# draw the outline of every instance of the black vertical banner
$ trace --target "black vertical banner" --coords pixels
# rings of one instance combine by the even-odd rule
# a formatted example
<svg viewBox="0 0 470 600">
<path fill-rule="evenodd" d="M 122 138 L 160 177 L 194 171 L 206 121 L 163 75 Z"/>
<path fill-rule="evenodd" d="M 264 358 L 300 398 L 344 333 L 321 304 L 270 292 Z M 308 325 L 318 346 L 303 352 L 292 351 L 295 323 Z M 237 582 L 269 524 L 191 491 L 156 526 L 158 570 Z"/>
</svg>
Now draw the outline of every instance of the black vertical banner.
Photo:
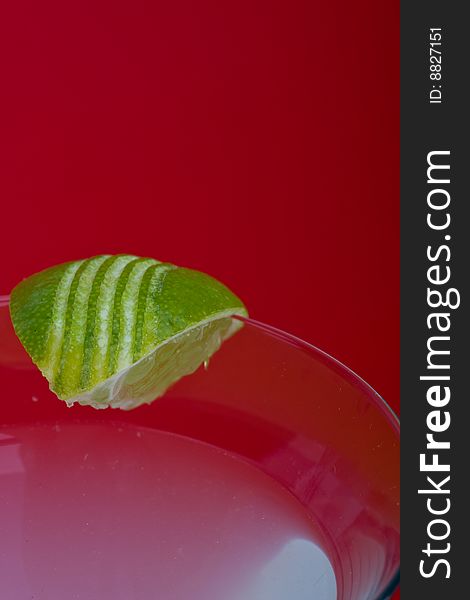
<svg viewBox="0 0 470 600">
<path fill-rule="evenodd" d="M 401 336 L 402 509 L 401 596 L 403 600 L 466 598 L 470 573 L 466 540 L 470 507 L 468 485 L 470 466 L 470 430 L 469 407 L 470 356 L 468 307 L 470 270 L 470 196 L 466 179 L 470 177 L 469 130 L 469 104 L 465 93 L 469 89 L 470 29 L 464 14 L 466 3 L 429 0 L 412 2 L 401 0 Z"/>
</svg>

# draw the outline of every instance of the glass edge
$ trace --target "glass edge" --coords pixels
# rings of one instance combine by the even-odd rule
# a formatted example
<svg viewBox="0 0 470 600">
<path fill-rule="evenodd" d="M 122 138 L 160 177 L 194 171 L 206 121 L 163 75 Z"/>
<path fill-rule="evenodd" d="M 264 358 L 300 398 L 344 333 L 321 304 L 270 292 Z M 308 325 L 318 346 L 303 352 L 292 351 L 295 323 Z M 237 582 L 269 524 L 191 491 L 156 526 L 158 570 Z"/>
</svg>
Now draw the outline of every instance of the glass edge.
<svg viewBox="0 0 470 600">
<path fill-rule="evenodd" d="M 400 580 L 400 569 L 398 568 L 392 577 L 382 593 L 378 596 L 377 596 L 376 600 L 391 600 L 392 595 L 398 588 Z"/>
<path fill-rule="evenodd" d="M 10 297 L 9 295 L 1 295 L 0 293 L 0 307 L 7 306 L 9 305 L 9 301 Z"/>
<path fill-rule="evenodd" d="M 325 351 L 302 339 L 292 334 L 286 332 L 280 329 L 254 319 L 237 315 L 232 317 L 266 332 L 276 337 L 310 353 L 317 354 L 333 366 L 346 373 L 370 394 L 373 396 L 382 412 L 387 416 L 390 423 L 399 434 L 400 429 L 400 420 L 394 411 L 379 393 L 359 375 L 343 363 Z"/>
</svg>

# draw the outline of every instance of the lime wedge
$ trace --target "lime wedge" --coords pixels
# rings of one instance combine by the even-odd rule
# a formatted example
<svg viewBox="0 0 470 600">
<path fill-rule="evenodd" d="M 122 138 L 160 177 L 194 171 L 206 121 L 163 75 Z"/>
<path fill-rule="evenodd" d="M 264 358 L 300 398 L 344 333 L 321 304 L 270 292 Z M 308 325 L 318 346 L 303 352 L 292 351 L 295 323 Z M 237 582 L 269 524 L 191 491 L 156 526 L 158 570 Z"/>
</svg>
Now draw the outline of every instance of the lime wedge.
<svg viewBox="0 0 470 600">
<path fill-rule="evenodd" d="M 231 317 L 248 314 L 240 299 L 218 281 L 203 273 L 150 259 L 127 255 L 101 255 L 89 259 L 65 263 L 35 274 L 18 284 L 11 293 L 10 310 L 15 331 L 26 350 L 48 381 L 52 391 L 70 406 L 76 403 L 101 408 L 111 407 L 130 409 L 159 397 L 178 379 L 193 372 L 215 352 L 223 342 L 243 325 Z"/>
</svg>

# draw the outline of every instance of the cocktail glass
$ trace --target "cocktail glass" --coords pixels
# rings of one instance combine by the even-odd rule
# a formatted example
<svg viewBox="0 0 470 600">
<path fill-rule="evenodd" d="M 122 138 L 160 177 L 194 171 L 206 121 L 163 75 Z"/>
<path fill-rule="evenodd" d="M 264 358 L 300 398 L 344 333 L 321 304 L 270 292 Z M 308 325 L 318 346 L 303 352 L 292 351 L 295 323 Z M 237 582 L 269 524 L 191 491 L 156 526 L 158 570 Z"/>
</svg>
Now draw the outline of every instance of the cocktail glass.
<svg viewBox="0 0 470 600">
<path fill-rule="evenodd" d="M 380 600 L 388 599 L 399 579 L 399 422 L 389 407 L 369 385 L 338 361 L 304 341 L 254 320 L 244 319 L 244 327 L 218 351 L 207 365 L 174 385 L 161 400 L 128 412 L 67 405 L 54 397 L 38 370 L 34 368 L 14 335 L 8 314 L 8 297 L 0 298 L 0 577 L 0 587 L 8 600 L 45 599 L 208 600 Z"/>
</svg>

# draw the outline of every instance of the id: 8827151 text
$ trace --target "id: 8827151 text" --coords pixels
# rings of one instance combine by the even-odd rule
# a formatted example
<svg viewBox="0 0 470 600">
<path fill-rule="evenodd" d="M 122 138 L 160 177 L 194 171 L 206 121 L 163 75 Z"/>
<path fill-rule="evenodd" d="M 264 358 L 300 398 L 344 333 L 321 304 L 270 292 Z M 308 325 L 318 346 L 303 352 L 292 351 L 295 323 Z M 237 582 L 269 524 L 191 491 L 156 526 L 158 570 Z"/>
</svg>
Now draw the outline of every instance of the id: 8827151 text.
<svg viewBox="0 0 470 600">
<path fill-rule="evenodd" d="M 429 33 L 429 78 L 432 84 L 432 88 L 429 94 L 429 102 L 432 104 L 438 104 L 442 103 L 442 32 L 441 28 L 430 28 Z"/>
</svg>

